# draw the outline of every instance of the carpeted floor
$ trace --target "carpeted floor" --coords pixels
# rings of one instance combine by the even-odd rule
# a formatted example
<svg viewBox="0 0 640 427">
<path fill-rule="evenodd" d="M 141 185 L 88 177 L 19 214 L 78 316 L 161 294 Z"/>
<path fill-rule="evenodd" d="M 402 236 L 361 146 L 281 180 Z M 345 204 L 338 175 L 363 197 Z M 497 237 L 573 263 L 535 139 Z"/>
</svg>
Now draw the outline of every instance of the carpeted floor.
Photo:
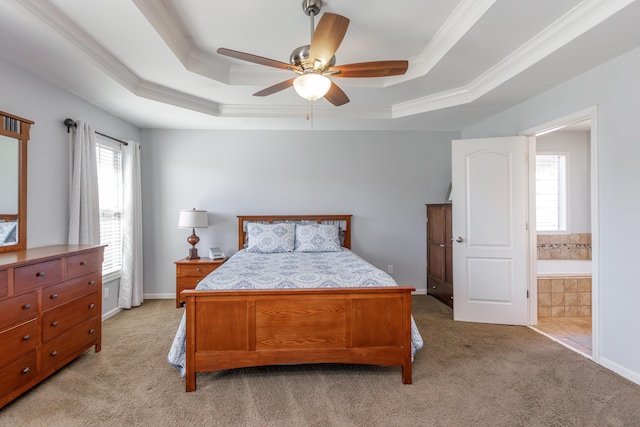
<svg viewBox="0 0 640 427">
<path fill-rule="evenodd" d="M 96 354 L 91 349 L 65 368 L 0 411 L 0 426 L 337 426 L 640 426 L 640 386 L 629 381 L 527 328 L 506 326 L 452 322 L 449 308 L 428 296 L 414 296 L 413 300 L 415 320 L 426 342 L 425 348 L 416 355 L 413 370 L 413 385 L 402 385 L 399 368 L 334 365 L 304 365 L 243 369 L 198 375 L 198 390 L 194 393 L 184 393 L 184 380 L 166 361 L 167 353 L 183 309 L 175 309 L 173 300 L 149 300 L 142 307 L 123 312 L 104 322 L 102 351 Z"/>
</svg>

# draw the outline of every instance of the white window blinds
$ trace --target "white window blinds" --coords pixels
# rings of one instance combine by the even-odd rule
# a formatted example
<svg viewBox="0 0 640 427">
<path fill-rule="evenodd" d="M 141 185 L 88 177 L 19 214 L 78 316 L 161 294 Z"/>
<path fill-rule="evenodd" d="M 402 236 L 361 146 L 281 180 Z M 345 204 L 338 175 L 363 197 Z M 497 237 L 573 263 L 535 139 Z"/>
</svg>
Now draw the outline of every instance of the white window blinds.
<svg viewBox="0 0 640 427">
<path fill-rule="evenodd" d="M 123 198 L 121 145 L 96 135 L 96 150 L 98 171 L 100 226 L 100 244 L 107 245 L 104 252 L 103 275 L 119 273 L 122 267 L 122 214 Z"/>
</svg>

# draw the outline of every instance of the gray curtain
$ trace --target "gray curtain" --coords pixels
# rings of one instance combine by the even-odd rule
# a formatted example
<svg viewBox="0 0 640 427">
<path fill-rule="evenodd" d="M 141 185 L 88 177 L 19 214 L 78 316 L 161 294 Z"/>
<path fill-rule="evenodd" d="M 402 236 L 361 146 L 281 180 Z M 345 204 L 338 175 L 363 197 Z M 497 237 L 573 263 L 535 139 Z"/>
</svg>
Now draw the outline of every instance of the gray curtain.
<svg viewBox="0 0 640 427">
<path fill-rule="evenodd" d="M 143 262 L 142 229 L 141 177 L 140 166 L 140 150 L 139 143 L 134 141 L 128 141 L 128 145 L 123 146 L 123 190 L 124 194 L 122 230 L 123 234 L 123 262 L 118 303 L 118 307 L 128 309 L 132 307 L 141 305 L 143 301 Z"/>
<path fill-rule="evenodd" d="M 100 243 L 100 228 L 96 146 L 94 130 L 88 124 L 78 121 L 76 128 L 70 132 L 70 163 L 71 167 L 70 188 L 70 213 L 68 243 L 94 245 Z"/>
</svg>

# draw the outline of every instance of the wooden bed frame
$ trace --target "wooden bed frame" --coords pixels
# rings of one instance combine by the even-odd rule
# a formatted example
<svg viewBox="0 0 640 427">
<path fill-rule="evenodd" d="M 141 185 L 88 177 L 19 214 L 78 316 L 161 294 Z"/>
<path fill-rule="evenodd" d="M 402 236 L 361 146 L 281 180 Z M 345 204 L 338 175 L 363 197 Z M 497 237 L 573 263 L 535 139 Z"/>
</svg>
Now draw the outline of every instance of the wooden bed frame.
<svg viewBox="0 0 640 427">
<path fill-rule="evenodd" d="M 402 382 L 410 385 L 412 381 L 411 342 L 411 293 L 416 288 L 404 287 L 247 290 L 212 291 L 186 290 L 181 293 L 186 301 L 186 392 L 196 390 L 196 373 L 246 367 L 285 364 L 324 363 L 361 364 L 387 366 L 402 366 Z M 246 236 L 245 223 L 252 222 L 314 221 L 340 224 L 345 248 L 350 248 L 351 240 L 350 215 L 318 215 L 288 216 L 239 216 L 239 247 L 243 248 Z"/>
</svg>

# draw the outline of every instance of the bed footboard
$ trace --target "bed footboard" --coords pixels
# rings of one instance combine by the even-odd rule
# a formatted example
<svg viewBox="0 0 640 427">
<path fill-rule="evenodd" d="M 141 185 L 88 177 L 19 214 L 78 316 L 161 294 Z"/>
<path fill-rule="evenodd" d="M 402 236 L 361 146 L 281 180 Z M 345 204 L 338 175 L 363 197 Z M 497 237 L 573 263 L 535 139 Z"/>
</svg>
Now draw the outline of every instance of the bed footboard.
<svg viewBox="0 0 640 427">
<path fill-rule="evenodd" d="M 186 392 L 196 389 L 196 373 L 238 368 L 280 364 L 331 363 L 363 364 L 402 367 L 402 382 L 409 385 L 412 381 L 411 362 L 411 297 L 412 287 L 386 287 L 380 288 L 298 289 L 211 291 L 186 290 L 182 292 L 186 302 Z"/>
</svg>

